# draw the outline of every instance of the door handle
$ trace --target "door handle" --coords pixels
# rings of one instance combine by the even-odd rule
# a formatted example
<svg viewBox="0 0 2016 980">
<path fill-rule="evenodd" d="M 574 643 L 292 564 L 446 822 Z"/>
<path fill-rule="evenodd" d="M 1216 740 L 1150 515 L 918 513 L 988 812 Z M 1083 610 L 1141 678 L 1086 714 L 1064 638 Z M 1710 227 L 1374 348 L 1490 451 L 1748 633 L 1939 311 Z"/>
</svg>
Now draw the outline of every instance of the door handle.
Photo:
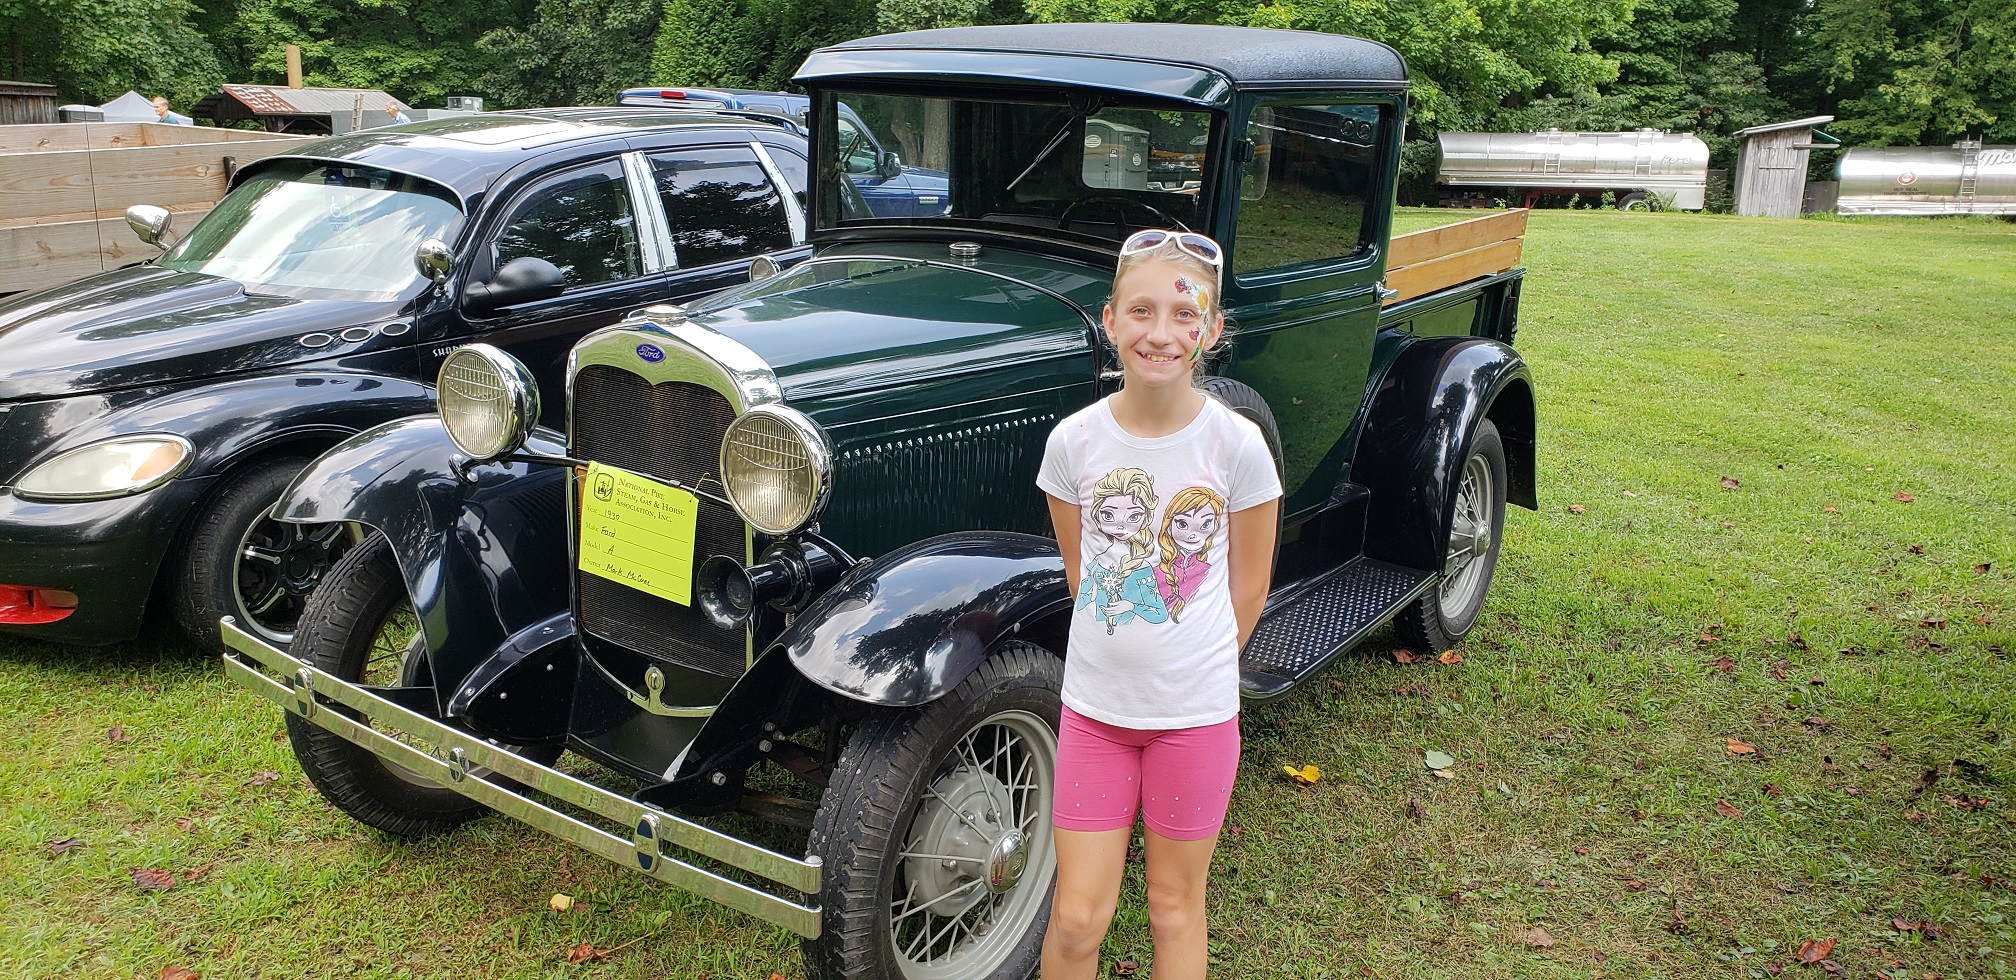
<svg viewBox="0 0 2016 980">
<path fill-rule="evenodd" d="M 1382 304 L 1398 295 L 1399 291 L 1395 289 L 1388 288 L 1384 279 L 1382 279 L 1375 284 L 1375 290 L 1379 300 Z"/>
</svg>

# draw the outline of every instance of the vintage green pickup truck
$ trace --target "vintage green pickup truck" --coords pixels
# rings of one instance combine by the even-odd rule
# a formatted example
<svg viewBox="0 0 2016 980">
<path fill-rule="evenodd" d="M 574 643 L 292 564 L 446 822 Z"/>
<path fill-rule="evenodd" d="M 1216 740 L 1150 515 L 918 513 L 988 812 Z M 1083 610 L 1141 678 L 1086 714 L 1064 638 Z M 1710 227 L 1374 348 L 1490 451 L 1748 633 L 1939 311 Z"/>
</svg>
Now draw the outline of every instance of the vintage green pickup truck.
<svg viewBox="0 0 2016 980">
<path fill-rule="evenodd" d="M 1530 373 L 1515 350 L 1522 212 L 1390 239 L 1408 87 L 1403 60 L 1376 42 L 1322 34 L 1176 25 L 1048 25 L 951 29 L 866 38 L 815 51 L 796 78 L 812 95 L 811 258 L 786 267 L 759 259 L 748 282 L 685 308 L 654 306 L 578 342 L 568 359 L 565 433 L 538 428 L 537 388 L 522 364 L 480 343 L 453 352 L 441 369 L 437 413 L 368 430 L 315 461 L 281 498 L 280 521 L 357 523 L 371 530 L 312 595 L 289 653 L 225 622 L 231 677 L 285 706 L 294 749 L 309 778 L 338 808 L 398 836 L 444 830 L 493 808 L 602 856 L 798 933 L 810 977 L 1023 978 L 1034 970 L 1054 874 L 1049 811 L 1066 615 L 1072 603 L 1034 473 L 1054 422 L 1113 389 L 1120 375 L 1097 327 L 1122 238 L 1142 226 L 1208 231 L 1228 250 L 1226 303 L 1236 334 L 1200 382 L 1266 432 L 1286 491 L 1270 602 L 1241 662 L 1245 697 L 1280 697 L 1387 622 L 1417 649 L 1446 648 L 1471 630 L 1491 581 L 1506 502 L 1534 507 L 1535 413 Z M 948 172 L 953 206 L 943 217 L 878 217 L 859 202 L 835 137 L 842 104 L 911 162 Z M 755 843 L 707 823 L 733 809 L 801 829 Z M 625 776 L 592 783 L 554 766 L 566 750 Z"/>
</svg>

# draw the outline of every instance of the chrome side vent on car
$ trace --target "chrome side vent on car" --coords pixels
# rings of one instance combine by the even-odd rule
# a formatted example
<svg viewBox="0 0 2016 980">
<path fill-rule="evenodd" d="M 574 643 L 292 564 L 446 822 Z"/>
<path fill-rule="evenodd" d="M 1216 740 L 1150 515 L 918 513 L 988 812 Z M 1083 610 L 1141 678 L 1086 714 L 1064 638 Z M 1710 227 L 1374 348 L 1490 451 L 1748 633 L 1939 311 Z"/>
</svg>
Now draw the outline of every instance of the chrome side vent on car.
<svg viewBox="0 0 2016 980">
<path fill-rule="evenodd" d="M 736 412 L 719 392 L 687 382 L 671 381 L 654 384 L 621 368 L 589 364 L 573 380 L 570 455 L 717 492 L 721 439 Z M 584 631 L 643 655 L 722 676 L 738 676 L 746 667 L 746 633 L 715 628 L 699 611 L 579 570 L 575 574 L 580 625 Z M 696 524 L 695 563 L 717 554 L 747 560 L 747 528 L 730 507 L 702 497 Z"/>
</svg>

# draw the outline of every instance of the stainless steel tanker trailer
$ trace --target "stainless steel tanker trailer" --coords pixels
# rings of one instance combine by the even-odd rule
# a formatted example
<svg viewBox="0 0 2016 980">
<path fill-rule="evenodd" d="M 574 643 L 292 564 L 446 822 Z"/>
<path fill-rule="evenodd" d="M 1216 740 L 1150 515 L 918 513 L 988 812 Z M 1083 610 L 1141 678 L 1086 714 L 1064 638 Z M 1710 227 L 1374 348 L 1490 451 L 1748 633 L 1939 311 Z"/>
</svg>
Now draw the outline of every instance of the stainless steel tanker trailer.
<svg viewBox="0 0 2016 980">
<path fill-rule="evenodd" d="M 1574 194 L 1591 203 L 1607 190 L 1622 209 L 1659 207 L 1698 211 L 1704 207 L 1709 148 L 1693 134 L 1644 129 L 1633 132 L 1569 132 L 1553 129 L 1532 133 L 1444 132 L 1438 138 L 1441 159 L 1437 181 L 1445 204 L 1492 203 L 1494 190 L 1521 193 L 1526 206 L 1533 206 L 1541 196 Z"/>
<path fill-rule="evenodd" d="M 1964 141 L 1949 147 L 1925 147 L 1851 148 L 1839 161 L 1837 212 L 1844 214 L 1909 215 L 1970 214 L 2016 216 L 2016 146 L 1984 146 L 1974 141 Z"/>
</svg>

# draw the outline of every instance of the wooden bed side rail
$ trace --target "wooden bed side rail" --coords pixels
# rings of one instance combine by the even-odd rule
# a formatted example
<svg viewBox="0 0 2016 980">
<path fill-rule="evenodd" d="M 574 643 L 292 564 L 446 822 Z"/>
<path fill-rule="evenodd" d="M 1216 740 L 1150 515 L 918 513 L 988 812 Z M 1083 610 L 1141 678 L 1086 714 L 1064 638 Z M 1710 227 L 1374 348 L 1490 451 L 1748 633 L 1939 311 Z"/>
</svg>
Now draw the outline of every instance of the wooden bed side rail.
<svg viewBox="0 0 2016 980">
<path fill-rule="evenodd" d="M 1386 286 L 1396 291 L 1383 305 L 1397 303 L 1486 275 L 1509 270 L 1519 263 L 1528 212 L 1522 208 L 1392 238 L 1388 254 Z"/>
</svg>

